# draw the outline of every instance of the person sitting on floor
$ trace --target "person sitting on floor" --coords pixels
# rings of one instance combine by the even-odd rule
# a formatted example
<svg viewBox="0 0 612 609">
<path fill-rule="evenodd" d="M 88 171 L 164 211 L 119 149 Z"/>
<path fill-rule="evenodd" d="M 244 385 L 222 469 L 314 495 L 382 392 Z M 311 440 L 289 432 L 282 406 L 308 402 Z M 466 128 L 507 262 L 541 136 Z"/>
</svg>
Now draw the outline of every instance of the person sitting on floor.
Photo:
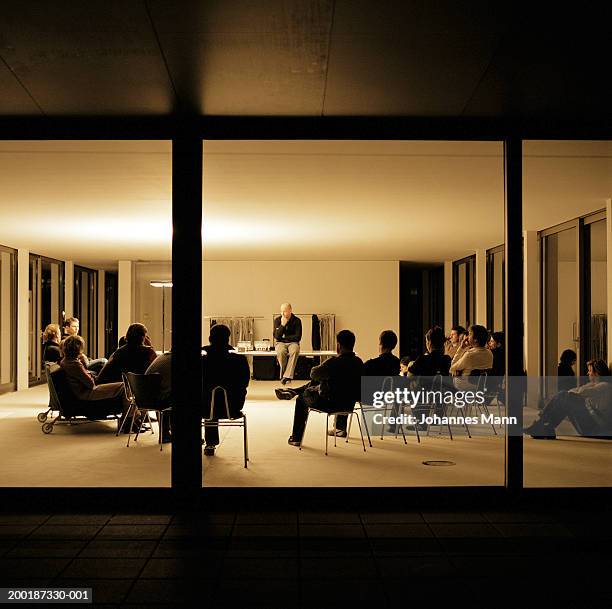
<svg viewBox="0 0 612 609">
<path fill-rule="evenodd" d="M 560 392 L 552 398 L 542 411 L 539 417 L 534 423 L 522 430 L 536 439 L 556 439 L 556 427 L 566 418 L 570 421 L 580 435 L 591 437 L 612 437 L 612 381 L 610 367 L 602 360 L 592 360 L 587 363 L 589 382 L 579 387 Z"/>
<path fill-rule="evenodd" d="M 144 374 L 147 369 L 156 357 L 156 353 L 151 346 L 146 344 L 148 337 L 148 330 L 143 324 L 137 323 L 129 325 L 126 335 L 126 344 L 115 351 L 110 358 L 98 376 L 97 382 L 101 383 L 116 382 L 122 381 L 122 373 L 127 372 L 131 372 L 139 374 Z"/>
<path fill-rule="evenodd" d="M 557 372 L 558 379 L 557 386 L 558 391 L 570 390 L 576 388 L 576 375 L 573 368 L 576 364 L 577 358 L 576 352 L 571 349 L 565 349 L 561 354 Z"/>
<path fill-rule="evenodd" d="M 95 376 L 100 373 L 100 372 L 107 362 L 106 358 L 91 359 L 84 353 L 81 354 L 81 359 L 86 369 Z M 69 336 L 74 336 L 79 335 L 80 323 L 77 317 L 68 317 L 62 323 L 62 333 L 61 338 L 63 339 Z"/>
<path fill-rule="evenodd" d="M 398 343 L 397 335 L 391 330 L 385 330 L 380 334 L 379 341 L 379 356 L 368 360 L 364 363 L 363 376 L 397 376 L 400 371 L 400 359 L 392 353 Z"/>
<path fill-rule="evenodd" d="M 227 325 L 217 324 L 210 329 L 209 344 L 202 348 L 206 353 L 202 357 L 202 418 L 214 421 L 227 416 L 224 399 L 221 391 L 215 392 L 214 410 L 212 419 L 210 419 L 211 409 L 212 390 L 218 386 L 223 387 L 227 394 L 230 418 L 235 419 L 241 417 L 250 378 L 250 368 L 246 356 L 236 353 L 229 353 L 232 348 L 229 343 L 231 332 Z M 214 455 L 215 449 L 219 442 L 219 432 L 217 426 L 205 426 L 205 443 L 204 454 L 208 456 Z"/>
<path fill-rule="evenodd" d="M 46 326 L 43 335 L 43 354 L 42 358 L 43 362 L 59 363 L 62 357 L 60 349 L 61 335 L 60 327 L 56 324 L 50 324 Z"/>
<path fill-rule="evenodd" d="M 352 411 L 356 402 L 360 400 L 361 384 L 361 377 L 363 369 L 363 362 L 354 352 L 355 336 L 350 330 L 342 330 L 337 335 L 336 356 L 329 358 L 320 365 L 312 368 L 311 373 L 312 382 L 295 389 L 276 389 L 278 399 L 290 399 L 297 396 L 294 412 L 293 431 L 287 442 L 293 446 L 300 446 L 305 428 L 309 408 L 315 408 L 329 413 Z M 328 434 L 346 437 L 347 416 L 337 416 L 334 429 L 330 430 Z"/>
<path fill-rule="evenodd" d="M 65 373 L 68 386 L 76 399 L 80 401 L 92 402 L 94 406 L 96 402 L 107 401 L 117 401 L 123 412 L 122 419 L 126 416 L 129 408 L 129 403 L 125 395 L 123 382 L 119 382 L 103 384 L 95 384 L 93 375 L 84 368 L 81 356 L 84 349 L 84 340 L 80 336 L 71 335 L 64 339 L 61 344 L 62 358 L 59 364 Z M 129 426 L 125 426 L 124 431 L 129 433 Z"/>
<path fill-rule="evenodd" d="M 486 328 L 480 325 L 472 325 L 462 343 L 457 350 L 451 364 L 450 371 L 455 377 L 454 382 L 456 388 L 461 389 L 469 389 L 471 384 L 468 378 L 473 371 L 480 370 L 482 371 L 491 369 L 493 364 L 493 355 L 490 350 L 486 347 L 488 340 L 488 332 Z"/>
</svg>

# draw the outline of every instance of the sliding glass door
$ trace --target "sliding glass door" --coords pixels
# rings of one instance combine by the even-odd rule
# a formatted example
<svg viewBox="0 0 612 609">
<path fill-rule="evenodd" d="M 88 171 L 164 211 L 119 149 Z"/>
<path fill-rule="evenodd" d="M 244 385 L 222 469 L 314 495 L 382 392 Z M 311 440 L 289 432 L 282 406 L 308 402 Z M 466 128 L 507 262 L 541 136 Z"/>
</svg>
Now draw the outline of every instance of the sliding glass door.
<svg viewBox="0 0 612 609">
<path fill-rule="evenodd" d="M 85 351 L 88 356 L 93 358 L 97 357 L 97 340 L 98 336 L 97 329 L 97 283 L 98 275 L 97 271 L 84 267 L 74 266 L 74 301 L 73 305 L 74 317 L 78 318 L 80 323 L 80 334 L 85 341 Z"/>
<path fill-rule="evenodd" d="M 576 374 L 585 376 L 587 372 L 586 362 L 591 359 L 607 359 L 607 258 L 606 221 L 604 211 L 574 220 L 541 233 L 543 302 L 542 317 L 543 375 L 556 376 L 559 359 L 562 353 L 569 349 L 576 353 Z"/>
<path fill-rule="evenodd" d="M 586 362 L 592 359 L 601 359 L 608 362 L 607 335 L 607 252 L 606 219 L 604 214 L 597 214 L 584 219 L 584 256 L 583 275 L 587 284 L 584 293 L 584 313 L 583 326 L 584 346 L 581 361 L 582 369 L 586 371 Z"/>
<path fill-rule="evenodd" d="M 579 234 L 577 222 L 569 222 L 556 230 L 546 231 L 542 234 L 542 253 L 543 315 L 543 376 L 557 376 L 557 367 L 561 354 L 567 350 L 574 351 L 579 357 L 580 347 L 579 324 L 579 266 L 578 262 L 579 242 Z"/>
<path fill-rule="evenodd" d="M 505 253 L 504 244 L 487 251 L 487 327 L 492 332 L 503 332 L 505 327 Z"/>
<path fill-rule="evenodd" d="M 42 348 L 42 333 L 48 324 L 60 324 L 63 318 L 64 298 L 64 266 L 62 262 L 30 253 L 29 262 L 29 375 L 30 384 L 35 384 L 41 381 L 43 377 Z"/>
<path fill-rule="evenodd" d="M 0 246 L 0 369 L 0 393 L 16 390 L 16 251 L 11 249 Z"/>
<path fill-rule="evenodd" d="M 460 325 L 467 328 L 475 322 L 475 301 L 476 297 L 475 276 L 475 269 L 476 257 L 473 255 L 463 259 L 453 262 L 453 325 Z"/>
</svg>

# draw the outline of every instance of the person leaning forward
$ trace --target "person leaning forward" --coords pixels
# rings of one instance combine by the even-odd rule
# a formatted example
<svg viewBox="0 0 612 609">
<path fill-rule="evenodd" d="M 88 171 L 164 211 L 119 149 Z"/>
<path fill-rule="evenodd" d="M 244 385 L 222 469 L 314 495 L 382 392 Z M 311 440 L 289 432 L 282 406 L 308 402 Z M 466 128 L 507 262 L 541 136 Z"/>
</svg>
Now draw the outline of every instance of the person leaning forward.
<svg viewBox="0 0 612 609">
<path fill-rule="evenodd" d="M 302 335 L 302 324 L 300 319 L 292 313 L 292 308 L 290 303 L 283 303 L 281 306 L 281 315 L 274 319 L 274 331 L 275 347 L 280 368 L 280 375 L 281 383 L 284 385 L 293 379 L 296 366 L 300 350 L 300 342 Z"/>
</svg>

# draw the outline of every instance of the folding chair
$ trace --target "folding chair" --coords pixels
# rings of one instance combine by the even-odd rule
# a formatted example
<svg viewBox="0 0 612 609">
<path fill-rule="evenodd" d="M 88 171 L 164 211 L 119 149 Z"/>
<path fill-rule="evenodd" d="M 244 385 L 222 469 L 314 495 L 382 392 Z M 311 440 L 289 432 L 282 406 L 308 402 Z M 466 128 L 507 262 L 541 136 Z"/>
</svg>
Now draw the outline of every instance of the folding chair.
<svg viewBox="0 0 612 609">
<path fill-rule="evenodd" d="M 243 427 L 244 459 L 244 467 L 247 468 L 249 459 L 248 454 L 247 417 L 243 411 L 239 417 L 232 418 L 230 414 L 228 398 L 226 388 L 219 386 L 212 388 L 210 405 L 209 418 L 203 420 L 203 427 L 218 427 L 222 426 L 231 427 Z M 224 401 L 225 413 L 225 418 L 214 419 L 214 412 L 215 396 L 217 391 L 220 391 Z"/>
<path fill-rule="evenodd" d="M 327 415 L 326 416 L 325 441 L 325 455 L 328 456 L 329 422 L 330 417 L 339 415 L 343 416 L 347 416 L 348 420 L 346 443 L 348 443 L 353 416 L 357 415 L 357 419 L 364 452 L 366 452 L 365 443 L 361 423 L 357 412 L 353 410 L 347 411 L 328 412 L 315 408 L 309 407 L 304 430 L 305 433 L 310 412 L 315 412 Z M 337 447 L 337 437 L 334 433 L 334 446 Z M 302 450 L 302 443 L 300 443 L 299 449 Z"/>
</svg>

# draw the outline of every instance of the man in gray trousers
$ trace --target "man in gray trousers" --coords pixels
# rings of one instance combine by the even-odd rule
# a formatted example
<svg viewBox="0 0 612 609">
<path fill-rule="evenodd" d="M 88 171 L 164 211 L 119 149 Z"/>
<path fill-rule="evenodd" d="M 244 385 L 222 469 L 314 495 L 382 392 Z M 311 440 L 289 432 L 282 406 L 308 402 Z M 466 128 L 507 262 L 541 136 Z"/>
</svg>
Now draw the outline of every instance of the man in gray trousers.
<svg viewBox="0 0 612 609">
<path fill-rule="evenodd" d="M 280 373 L 281 383 L 284 385 L 293 379 L 295 369 L 300 350 L 300 342 L 302 334 L 302 327 L 301 320 L 293 314 L 291 304 L 284 302 L 281 306 L 281 315 L 274 319 L 274 331 L 275 347 L 280 368 Z"/>
</svg>

